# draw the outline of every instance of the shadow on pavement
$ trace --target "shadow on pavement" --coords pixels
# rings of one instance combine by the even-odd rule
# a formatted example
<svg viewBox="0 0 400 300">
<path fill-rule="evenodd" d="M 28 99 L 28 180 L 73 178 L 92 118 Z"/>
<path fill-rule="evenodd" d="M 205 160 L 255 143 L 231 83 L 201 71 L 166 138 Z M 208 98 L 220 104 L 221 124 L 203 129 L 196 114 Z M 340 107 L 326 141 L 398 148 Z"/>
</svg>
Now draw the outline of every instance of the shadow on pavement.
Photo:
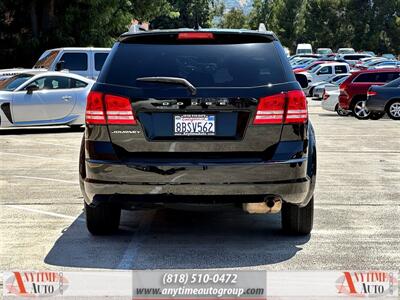
<svg viewBox="0 0 400 300">
<path fill-rule="evenodd" d="M 333 113 L 319 113 L 318 116 L 325 117 L 331 117 L 342 118 L 346 118 L 351 116 L 345 116 L 341 117 L 336 114 L 337 113 L 331 112 Z"/>
<path fill-rule="evenodd" d="M 82 132 L 84 131 L 84 127 L 72 128 L 67 126 L 65 127 L 35 127 L 29 128 L 25 127 L 23 128 L 5 128 L 0 130 L 0 135 L 22 135 L 41 134 L 55 134 L 59 133 L 78 132 Z"/>
<path fill-rule="evenodd" d="M 139 212 L 124 212 L 119 233 L 113 236 L 93 237 L 87 232 L 83 214 L 70 227 L 66 229 L 45 258 L 46 264 L 68 267 L 120 269 L 220 268 L 246 267 L 273 264 L 285 261 L 291 258 L 302 249 L 301 245 L 309 242 L 310 236 L 300 237 L 284 235 L 280 229 L 280 215 L 248 215 L 239 210 L 224 212 L 193 212 L 159 209 L 159 210 Z"/>
</svg>

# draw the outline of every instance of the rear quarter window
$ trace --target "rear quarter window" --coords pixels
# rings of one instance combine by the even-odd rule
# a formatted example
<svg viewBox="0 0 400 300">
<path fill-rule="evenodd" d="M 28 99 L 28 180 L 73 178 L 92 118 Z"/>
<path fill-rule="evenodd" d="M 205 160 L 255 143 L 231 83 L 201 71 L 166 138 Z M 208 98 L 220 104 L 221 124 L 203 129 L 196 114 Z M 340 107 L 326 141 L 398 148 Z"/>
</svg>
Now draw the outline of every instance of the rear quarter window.
<svg viewBox="0 0 400 300">
<path fill-rule="evenodd" d="M 95 53 L 94 56 L 95 65 L 95 69 L 96 71 L 100 71 L 101 70 L 108 55 L 108 53 Z"/>
<path fill-rule="evenodd" d="M 397 72 L 387 72 L 383 73 L 371 73 L 361 74 L 353 81 L 356 82 L 361 82 L 359 83 L 366 82 L 389 82 L 399 77 L 399 73 Z"/>
<path fill-rule="evenodd" d="M 88 55 L 85 53 L 64 53 L 60 59 L 60 61 L 64 61 L 64 68 L 69 70 L 76 71 L 86 71 L 88 68 Z"/>
<path fill-rule="evenodd" d="M 400 87 L 400 78 L 397 79 L 390 82 L 385 85 L 387 87 Z"/>
<path fill-rule="evenodd" d="M 344 58 L 346 60 L 358 60 L 362 58 L 368 57 L 370 56 L 356 55 L 345 55 Z"/>
<path fill-rule="evenodd" d="M 273 42 L 259 42 L 216 44 L 154 44 L 126 43 L 122 42 L 113 49 L 112 57 L 104 68 L 98 80 L 105 83 L 135 87 L 152 87 L 160 83 L 148 83 L 136 81 L 136 78 L 145 77 L 164 76 L 185 78 L 197 87 L 245 87 L 260 86 L 285 82 L 287 78 L 279 56 Z"/>
</svg>

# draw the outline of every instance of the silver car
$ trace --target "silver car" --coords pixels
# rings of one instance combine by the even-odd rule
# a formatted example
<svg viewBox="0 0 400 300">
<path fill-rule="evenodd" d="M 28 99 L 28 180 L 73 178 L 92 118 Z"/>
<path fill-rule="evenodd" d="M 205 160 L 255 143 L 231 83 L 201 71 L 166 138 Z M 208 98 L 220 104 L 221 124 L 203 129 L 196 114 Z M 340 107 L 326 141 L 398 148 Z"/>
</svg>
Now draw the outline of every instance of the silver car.
<svg viewBox="0 0 400 300">
<path fill-rule="evenodd" d="M 322 99 L 325 91 L 328 90 L 337 89 L 340 84 L 349 76 L 352 75 L 349 73 L 345 73 L 341 74 L 335 75 L 328 80 L 328 81 L 320 83 L 316 85 L 315 86 L 313 90 L 313 95 L 312 93 L 313 98 L 318 100 Z"/>
<path fill-rule="evenodd" d="M 47 125 L 67 125 L 73 127 L 82 126 L 85 122 L 85 114 L 86 98 L 94 82 L 93 80 L 71 73 L 61 72 L 31 71 L 16 75 L 0 82 L 0 127 L 34 126 Z"/>
</svg>

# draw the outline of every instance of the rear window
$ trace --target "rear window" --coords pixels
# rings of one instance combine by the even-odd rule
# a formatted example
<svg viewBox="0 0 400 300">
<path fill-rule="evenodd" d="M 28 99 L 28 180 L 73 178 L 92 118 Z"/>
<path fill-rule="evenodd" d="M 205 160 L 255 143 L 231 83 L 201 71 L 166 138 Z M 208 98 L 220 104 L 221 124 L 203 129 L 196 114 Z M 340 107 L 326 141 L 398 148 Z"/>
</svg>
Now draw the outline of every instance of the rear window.
<svg viewBox="0 0 400 300">
<path fill-rule="evenodd" d="M 397 79 L 390 82 L 385 85 L 387 87 L 400 87 L 400 78 Z"/>
<path fill-rule="evenodd" d="M 268 42 L 213 44 L 172 44 L 142 44 L 138 43 L 132 44 L 121 42 L 114 51 L 99 79 L 100 82 L 137 87 L 152 87 L 161 83 L 138 82 L 135 78 L 160 76 L 185 78 L 196 87 L 244 87 L 259 86 L 284 82 L 286 77 L 277 52 L 273 42 Z"/>
<path fill-rule="evenodd" d="M 367 73 L 359 75 L 354 81 L 355 82 L 368 82 L 366 83 L 375 82 L 381 82 L 379 83 L 385 82 L 389 82 L 399 77 L 399 73 L 395 72 L 388 72 L 386 73 Z"/>
<path fill-rule="evenodd" d="M 358 60 L 362 58 L 369 57 L 369 55 L 346 55 L 342 57 L 346 60 Z"/>
</svg>

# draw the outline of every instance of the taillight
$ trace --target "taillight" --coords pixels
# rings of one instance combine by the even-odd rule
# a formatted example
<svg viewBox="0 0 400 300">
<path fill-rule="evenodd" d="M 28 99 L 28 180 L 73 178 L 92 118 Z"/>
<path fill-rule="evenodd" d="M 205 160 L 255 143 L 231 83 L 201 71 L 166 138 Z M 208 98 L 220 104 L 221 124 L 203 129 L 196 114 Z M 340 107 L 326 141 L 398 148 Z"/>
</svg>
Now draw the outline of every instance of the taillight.
<svg viewBox="0 0 400 300">
<path fill-rule="evenodd" d="M 324 92 L 323 96 L 323 100 L 327 100 L 330 96 L 328 93 Z"/>
<path fill-rule="evenodd" d="M 136 125 L 137 123 L 132 110 L 130 100 L 124 97 L 112 95 L 106 95 L 100 92 L 93 91 L 89 93 L 87 100 L 86 113 L 85 115 L 86 119 L 86 124 L 127 124 Z"/>
<path fill-rule="evenodd" d="M 289 91 L 287 94 L 288 103 L 287 108 L 286 116 L 285 120 L 285 124 L 300 123 L 304 123 L 307 121 L 308 117 L 307 104 L 307 100 L 305 95 L 303 91 L 297 90 L 299 91 Z"/>
<path fill-rule="evenodd" d="M 85 118 L 86 120 L 86 124 L 106 124 L 106 122 L 103 101 L 103 94 L 99 92 L 91 91 L 88 96 L 87 99 Z"/>
<path fill-rule="evenodd" d="M 278 94 L 261 98 L 260 97 L 259 102 L 253 124 L 282 124 L 283 120 L 285 108 L 285 104 L 286 94 L 282 93 Z"/>
<path fill-rule="evenodd" d="M 367 94 L 367 96 L 371 97 L 369 96 L 373 96 L 377 95 L 377 92 L 373 91 L 368 91 Z"/>
<path fill-rule="evenodd" d="M 130 101 L 128 98 L 112 95 L 105 95 L 106 112 L 107 120 L 107 124 L 129 124 L 136 125 L 137 123 L 133 113 Z"/>
<path fill-rule="evenodd" d="M 297 91 L 291 91 L 261 98 L 260 98 L 253 124 L 257 125 L 264 124 L 283 124 L 304 123 L 308 120 L 307 101 L 304 92 L 299 90 Z"/>
</svg>

